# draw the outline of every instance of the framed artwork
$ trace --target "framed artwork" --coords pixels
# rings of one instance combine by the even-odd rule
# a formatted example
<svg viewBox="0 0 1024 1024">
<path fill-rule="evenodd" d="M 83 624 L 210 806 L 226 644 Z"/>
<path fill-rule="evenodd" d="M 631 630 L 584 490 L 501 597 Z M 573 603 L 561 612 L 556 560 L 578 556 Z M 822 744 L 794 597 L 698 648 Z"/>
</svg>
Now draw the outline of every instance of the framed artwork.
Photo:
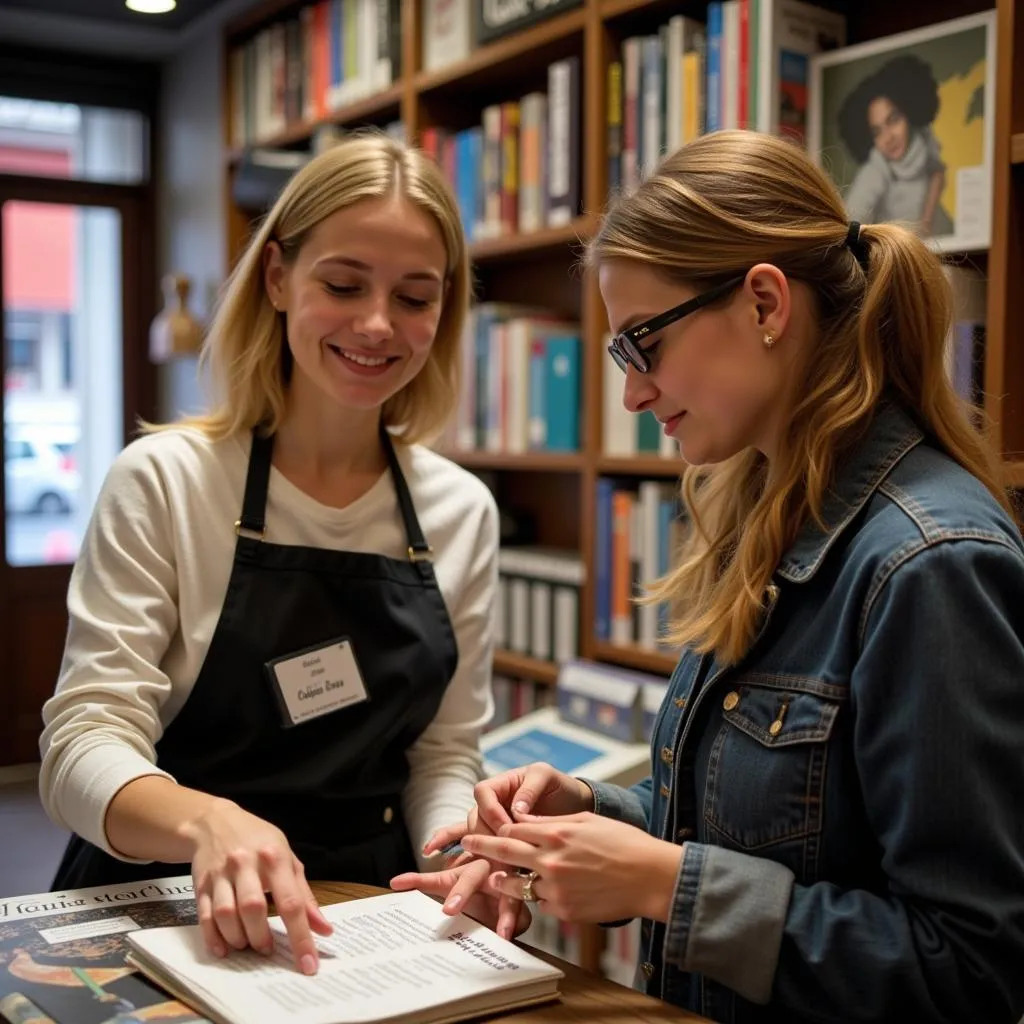
<svg viewBox="0 0 1024 1024">
<path fill-rule="evenodd" d="M 807 145 L 810 152 L 838 186 L 850 217 L 863 223 L 902 222 L 941 252 L 965 252 L 989 248 L 991 232 L 995 86 L 995 10 L 991 10 L 811 57 Z"/>
</svg>

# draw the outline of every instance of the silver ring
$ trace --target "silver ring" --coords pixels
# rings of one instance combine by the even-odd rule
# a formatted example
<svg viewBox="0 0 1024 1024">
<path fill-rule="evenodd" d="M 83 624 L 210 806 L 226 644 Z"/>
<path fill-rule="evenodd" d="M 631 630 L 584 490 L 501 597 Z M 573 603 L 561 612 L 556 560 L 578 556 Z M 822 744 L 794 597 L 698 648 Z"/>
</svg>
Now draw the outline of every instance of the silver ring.
<svg viewBox="0 0 1024 1024">
<path fill-rule="evenodd" d="M 538 903 L 538 897 L 534 894 L 533 889 L 534 884 L 538 877 L 538 873 L 534 870 L 532 870 L 523 875 L 523 885 L 521 897 L 522 901 L 528 903 Z"/>
</svg>

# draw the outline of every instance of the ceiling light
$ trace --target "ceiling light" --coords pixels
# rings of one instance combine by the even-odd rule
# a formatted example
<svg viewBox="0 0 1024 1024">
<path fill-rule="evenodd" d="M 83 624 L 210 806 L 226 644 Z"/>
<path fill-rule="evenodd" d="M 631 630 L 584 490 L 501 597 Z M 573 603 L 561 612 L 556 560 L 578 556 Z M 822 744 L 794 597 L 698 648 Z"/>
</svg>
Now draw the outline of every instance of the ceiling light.
<svg viewBox="0 0 1024 1024">
<path fill-rule="evenodd" d="M 151 14 L 167 13 L 175 9 L 176 5 L 176 0 L 125 0 L 126 7 L 129 9 L 138 13 Z"/>
</svg>

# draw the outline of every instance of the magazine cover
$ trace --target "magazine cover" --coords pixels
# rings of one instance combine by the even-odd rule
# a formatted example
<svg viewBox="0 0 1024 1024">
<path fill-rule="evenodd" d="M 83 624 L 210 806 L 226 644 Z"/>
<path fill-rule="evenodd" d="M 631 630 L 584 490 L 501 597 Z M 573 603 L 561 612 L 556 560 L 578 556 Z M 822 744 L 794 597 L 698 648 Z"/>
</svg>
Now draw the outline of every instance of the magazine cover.
<svg viewBox="0 0 1024 1024">
<path fill-rule="evenodd" d="M 131 930 L 160 926 L 193 924 L 197 921 L 191 876 L 184 876 L 118 886 L 88 888 L 0 899 L 0 1019 L 15 1024 L 209 1024 L 209 1020 L 171 998 L 125 962 L 124 934 Z"/>
<path fill-rule="evenodd" d="M 987 11 L 812 57 L 808 148 L 841 189 L 850 218 L 864 223 L 901 222 L 910 226 L 940 252 L 965 252 L 990 246 L 995 89 L 995 11 Z"/>
</svg>

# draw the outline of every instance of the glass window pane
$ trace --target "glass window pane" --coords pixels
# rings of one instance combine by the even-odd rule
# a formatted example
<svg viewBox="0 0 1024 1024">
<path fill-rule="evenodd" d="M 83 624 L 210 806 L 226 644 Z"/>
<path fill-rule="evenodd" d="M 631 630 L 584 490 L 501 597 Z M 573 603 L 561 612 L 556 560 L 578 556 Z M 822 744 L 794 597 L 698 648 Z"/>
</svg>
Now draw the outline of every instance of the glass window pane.
<svg viewBox="0 0 1024 1024">
<path fill-rule="evenodd" d="M 84 528 L 104 476 L 123 443 L 122 365 L 121 222 L 117 209 L 12 201 L 3 204 L 0 225 L 3 244 L 5 515 L 7 563 L 17 566 L 64 563 L 76 558 Z"/>
<path fill-rule="evenodd" d="M 141 184 L 149 178 L 148 119 L 139 112 L 0 96 L 0 172 L 47 177 L 58 177 L 119 184 Z"/>
</svg>

